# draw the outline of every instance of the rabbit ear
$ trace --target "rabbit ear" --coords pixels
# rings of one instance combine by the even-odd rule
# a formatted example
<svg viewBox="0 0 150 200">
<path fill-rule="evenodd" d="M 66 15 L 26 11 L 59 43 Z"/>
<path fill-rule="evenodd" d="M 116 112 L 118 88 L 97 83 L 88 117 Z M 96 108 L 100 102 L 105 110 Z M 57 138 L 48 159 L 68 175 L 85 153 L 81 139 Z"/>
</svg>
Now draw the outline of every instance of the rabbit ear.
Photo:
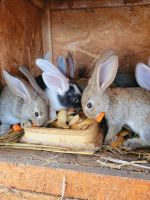
<svg viewBox="0 0 150 200">
<path fill-rule="evenodd" d="M 65 81 L 62 81 L 64 80 L 60 78 L 57 76 L 49 74 L 51 73 L 46 72 L 45 71 L 42 75 L 43 80 L 47 87 L 52 90 L 56 92 L 60 95 L 64 94 L 69 88 L 69 83 Z"/>
<path fill-rule="evenodd" d="M 102 62 L 99 66 L 99 69 L 97 75 L 97 83 L 100 89 L 104 92 L 109 85 L 111 85 L 111 84 L 114 80 L 117 72 L 118 66 L 118 57 L 117 55 L 113 55 L 111 56 L 107 59 Z"/>
<path fill-rule="evenodd" d="M 68 52 L 66 59 L 68 70 L 69 77 L 73 79 L 75 75 L 75 60 L 74 60 L 72 55 L 71 52 Z"/>
<path fill-rule="evenodd" d="M 37 59 L 36 58 L 36 63 L 37 65 L 42 71 L 47 72 L 51 72 L 56 73 L 57 69 L 59 71 L 52 63 L 45 59 L 39 59 L 41 58 Z"/>
<path fill-rule="evenodd" d="M 148 59 L 148 65 L 150 68 L 150 56 Z"/>
<path fill-rule="evenodd" d="M 103 63 L 111 57 L 111 56 L 116 55 L 115 51 L 113 49 L 110 49 L 106 50 L 101 54 L 97 60 L 94 70 L 92 75 L 92 79 L 91 82 L 94 82 L 95 85 L 95 80 L 97 79 L 98 71 L 101 64 L 102 63 Z"/>
<path fill-rule="evenodd" d="M 17 78 L 16 78 L 12 76 L 4 70 L 3 73 L 5 80 L 10 90 L 16 95 L 22 98 L 26 101 L 30 100 L 31 98 L 31 93 L 28 85 L 26 84 L 28 83 L 25 83 Z"/>
<path fill-rule="evenodd" d="M 138 83 L 141 87 L 146 89 L 149 90 L 150 90 L 150 68 L 146 65 L 142 63 L 139 63 L 136 65 L 135 76 Z"/>
<path fill-rule="evenodd" d="M 29 81 L 30 83 L 37 93 L 41 94 L 45 95 L 44 94 L 43 90 L 39 87 L 35 79 L 31 73 L 28 69 L 22 66 L 20 68 L 19 66 L 19 71 L 21 71 L 26 77 Z"/>
<path fill-rule="evenodd" d="M 57 66 L 62 73 L 66 76 L 67 74 L 67 67 L 66 60 L 64 56 L 59 56 L 57 59 Z"/>
<path fill-rule="evenodd" d="M 36 62 L 37 65 L 42 71 L 47 72 L 52 75 L 53 75 L 60 77 L 65 83 L 65 81 L 68 82 L 68 79 L 61 73 L 57 67 L 47 60 L 41 59 L 37 59 Z"/>
</svg>

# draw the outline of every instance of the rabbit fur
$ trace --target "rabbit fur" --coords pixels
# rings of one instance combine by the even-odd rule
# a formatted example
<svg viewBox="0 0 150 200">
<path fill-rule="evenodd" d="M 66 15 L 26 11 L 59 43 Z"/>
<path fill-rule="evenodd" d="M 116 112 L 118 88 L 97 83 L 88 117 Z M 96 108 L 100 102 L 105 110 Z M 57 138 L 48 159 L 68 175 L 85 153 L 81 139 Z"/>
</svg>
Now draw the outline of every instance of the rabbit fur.
<svg viewBox="0 0 150 200">
<path fill-rule="evenodd" d="M 113 50 L 106 50 L 101 56 L 98 60 L 95 66 L 92 76 L 89 81 L 87 86 L 84 91 L 82 97 L 82 106 L 85 113 L 87 117 L 94 119 L 102 112 L 105 112 L 105 116 L 108 123 L 108 132 L 105 139 L 105 145 L 111 142 L 119 131 L 126 125 L 130 127 L 133 131 L 139 135 L 139 138 L 135 138 L 129 139 L 123 144 L 131 149 L 148 146 L 150 145 L 150 127 L 149 123 L 150 117 L 150 95 L 149 91 L 148 91 L 143 88 L 137 87 L 139 88 L 111 88 L 109 87 L 114 80 L 118 69 L 118 57 Z"/>
<path fill-rule="evenodd" d="M 83 89 L 84 90 L 88 83 L 88 81 L 90 77 L 91 72 L 90 68 L 84 65 L 78 65 L 78 67 L 76 67 L 76 63 L 74 58 L 70 51 L 67 55 L 66 59 L 64 56 L 59 56 L 57 59 L 57 65 L 61 72 L 67 77 L 71 80 L 73 80 L 78 86 L 83 93 Z M 111 86 L 112 87 L 139 87 L 133 74 L 132 74 L 128 72 L 117 72 L 116 76 Z"/>
<path fill-rule="evenodd" d="M 57 65 L 60 71 L 67 77 L 71 80 L 77 85 L 81 92 L 83 92 L 88 83 L 88 81 L 90 77 L 91 72 L 90 68 L 84 65 L 78 65 L 78 68 L 75 59 L 71 53 L 72 52 L 68 52 L 66 59 L 64 56 L 59 56 L 57 59 Z M 112 82 L 111 87 L 137 87 L 139 86 L 136 81 L 135 76 L 127 72 L 118 72 L 113 83 Z M 106 119 L 103 119 L 103 123 L 99 123 L 103 125 L 102 126 L 105 133 L 105 137 L 108 130 L 107 121 Z M 126 126 L 129 130 L 131 130 L 130 128 Z"/>
<path fill-rule="evenodd" d="M 149 56 L 148 63 L 147 65 L 143 63 L 138 63 L 136 66 L 135 75 L 137 83 L 143 88 L 144 88 L 149 91 L 150 91 L 150 58 Z"/>
<path fill-rule="evenodd" d="M 33 123 L 37 126 L 41 126 L 47 122 L 49 118 L 49 107 L 48 102 L 45 97 L 44 99 L 41 95 L 41 94 L 34 89 L 25 81 L 12 76 L 7 72 L 3 70 L 3 73 L 5 80 L 7 84 L 3 89 L 0 95 L 0 123 L 1 121 L 0 130 L 0 135 L 4 134 L 9 130 L 10 126 L 14 124 L 21 123 L 21 127 L 23 128 L 32 126 L 32 122 Z"/>
<path fill-rule="evenodd" d="M 77 85 L 71 82 L 62 72 L 62 71 L 47 60 L 43 59 L 37 59 L 36 62 L 37 66 L 43 71 L 42 76 L 39 77 L 38 76 L 36 80 L 39 85 L 44 91 L 48 98 L 51 106 L 50 113 L 51 118 L 53 121 L 56 117 L 56 111 L 58 111 L 65 108 L 71 108 L 80 109 L 81 107 L 81 92 Z M 65 64 L 63 60 L 64 59 L 60 59 L 58 63 L 62 66 L 66 65 Z M 74 73 L 74 69 L 72 69 L 71 75 L 72 77 Z"/>
</svg>

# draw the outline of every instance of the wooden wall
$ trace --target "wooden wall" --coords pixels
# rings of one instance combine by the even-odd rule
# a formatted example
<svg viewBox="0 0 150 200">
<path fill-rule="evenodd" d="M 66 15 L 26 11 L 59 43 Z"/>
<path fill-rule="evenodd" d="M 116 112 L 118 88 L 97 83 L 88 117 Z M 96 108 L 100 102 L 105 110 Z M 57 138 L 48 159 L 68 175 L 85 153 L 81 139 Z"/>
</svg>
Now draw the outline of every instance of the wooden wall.
<svg viewBox="0 0 150 200">
<path fill-rule="evenodd" d="M 2 70 L 5 69 L 15 74 L 19 73 L 18 72 L 18 66 L 23 64 L 29 66 L 30 69 L 33 70 L 35 58 L 42 55 L 41 29 L 41 12 L 36 6 L 32 5 L 29 1 L 25 0 L 1 0 L 0 3 L 0 78 L 4 84 L 4 80 L 2 78 Z M 34 68 L 34 73 L 37 74 L 37 70 L 38 69 Z"/>
<path fill-rule="evenodd" d="M 1 82 L 4 83 L 2 76 L 2 70 L 6 69 L 14 74 L 18 74 L 18 66 L 23 64 L 28 66 L 36 76 L 39 72 L 34 63 L 36 58 L 49 51 L 52 55 L 54 64 L 58 55 L 66 55 L 68 49 L 72 51 L 76 59 L 77 64 L 86 64 L 87 66 L 91 66 L 99 54 L 104 50 L 108 48 L 114 48 L 118 52 L 120 60 L 120 71 L 134 71 L 135 64 L 140 61 L 145 63 L 150 53 L 150 0 L 132 0 L 117 0 L 113 1 L 107 0 L 49 0 L 1 0 L 0 4 L 0 74 Z M 39 8 L 36 6 L 40 5 Z"/>
<path fill-rule="evenodd" d="M 81 1 L 69 1 L 70 5 L 67 1 L 62 1 L 62 3 L 58 0 L 56 1 L 51 1 L 51 12 L 52 34 L 53 60 L 55 61 L 57 56 L 61 54 L 65 55 L 68 50 L 72 50 L 76 58 L 78 64 L 86 64 L 87 66 L 91 65 L 97 56 L 104 50 L 108 48 L 114 48 L 118 52 L 120 59 L 120 71 L 134 71 L 135 64 L 140 61 L 145 63 L 150 53 L 150 1 L 133 1 L 133 6 L 131 1 L 123 1 L 119 0 L 113 1 L 89 1 L 85 0 Z"/>
</svg>

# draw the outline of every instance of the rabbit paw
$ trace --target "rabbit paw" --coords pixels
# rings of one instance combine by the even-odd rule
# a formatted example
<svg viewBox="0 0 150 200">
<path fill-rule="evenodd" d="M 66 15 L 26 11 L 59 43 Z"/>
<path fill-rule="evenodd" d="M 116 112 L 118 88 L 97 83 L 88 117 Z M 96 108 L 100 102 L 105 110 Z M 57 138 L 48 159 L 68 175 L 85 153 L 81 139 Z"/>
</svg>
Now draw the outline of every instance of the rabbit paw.
<svg viewBox="0 0 150 200">
<path fill-rule="evenodd" d="M 21 127 L 23 128 L 27 128 L 32 127 L 32 122 L 29 120 L 25 120 L 21 122 Z"/>
<path fill-rule="evenodd" d="M 123 145 L 123 146 L 129 148 L 127 149 L 131 150 L 139 148 L 146 146 L 148 146 L 139 138 L 131 138 L 133 139 L 128 139 Z"/>
</svg>

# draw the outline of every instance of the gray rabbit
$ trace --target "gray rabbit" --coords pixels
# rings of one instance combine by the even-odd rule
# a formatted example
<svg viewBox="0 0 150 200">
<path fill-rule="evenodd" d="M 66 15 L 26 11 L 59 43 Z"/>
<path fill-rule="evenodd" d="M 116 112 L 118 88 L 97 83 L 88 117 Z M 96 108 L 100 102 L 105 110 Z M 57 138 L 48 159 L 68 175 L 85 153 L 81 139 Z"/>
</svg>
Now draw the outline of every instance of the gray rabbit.
<svg viewBox="0 0 150 200">
<path fill-rule="evenodd" d="M 106 144 L 111 142 L 119 131 L 126 125 L 130 127 L 133 131 L 139 135 L 139 138 L 133 138 L 126 141 L 124 145 L 132 149 L 143 147 L 150 146 L 150 122 L 149 124 L 150 118 L 150 92 L 144 89 L 139 87 L 135 88 L 111 88 L 109 87 L 114 80 L 118 69 L 118 57 L 115 52 L 110 50 L 106 50 L 101 56 L 98 60 L 95 66 L 93 74 L 88 83 L 88 85 L 85 89 L 82 96 L 82 106 L 85 113 L 87 117 L 95 119 L 101 112 L 105 112 L 105 116 L 107 120 L 109 129 L 105 139 Z"/>
<path fill-rule="evenodd" d="M 20 123 L 22 128 L 32 126 L 32 122 L 33 123 L 37 126 L 41 126 L 46 123 L 49 119 L 49 106 L 48 101 L 44 94 L 43 93 L 43 92 L 39 87 L 37 92 L 36 84 L 34 88 L 32 87 L 25 81 L 12 76 L 4 70 L 3 73 L 5 80 L 7 84 L 3 89 L 0 95 L 0 123 L 1 121 L 0 130 L 0 135 L 2 135 L 6 133 L 9 129 L 11 125 L 15 124 Z"/>
</svg>

